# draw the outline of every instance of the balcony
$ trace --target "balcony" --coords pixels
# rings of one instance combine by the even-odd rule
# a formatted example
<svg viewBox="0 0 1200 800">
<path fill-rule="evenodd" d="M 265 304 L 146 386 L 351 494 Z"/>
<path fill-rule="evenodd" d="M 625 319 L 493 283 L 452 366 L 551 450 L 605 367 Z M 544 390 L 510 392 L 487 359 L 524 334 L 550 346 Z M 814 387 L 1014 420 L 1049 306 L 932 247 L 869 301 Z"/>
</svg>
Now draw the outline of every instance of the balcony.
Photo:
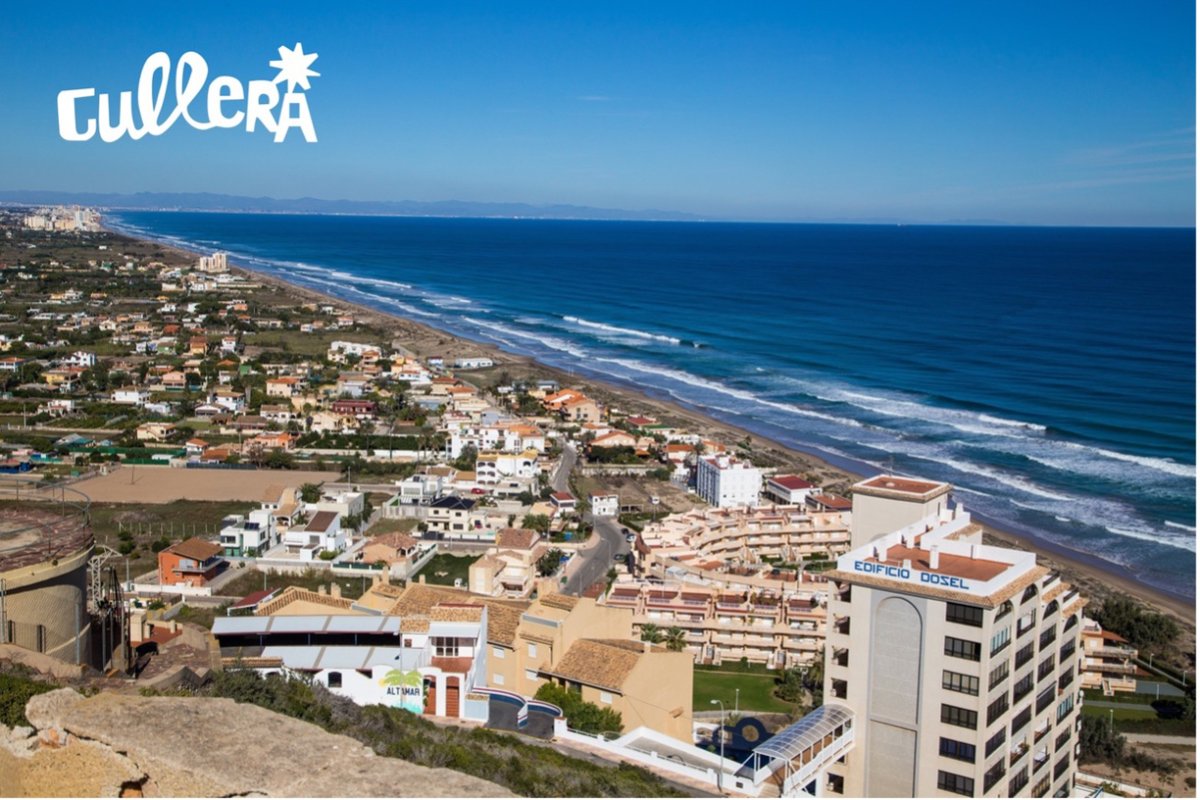
<svg viewBox="0 0 1200 800">
<path fill-rule="evenodd" d="M 851 628 L 851 621 L 849 617 L 843 617 L 834 621 L 834 628 L 835 632 L 841 635 L 849 635 Z"/>
<path fill-rule="evenodd" d="M 1043 738 L 1053 729 L 1049 719 L 1045 719 L 1033 732 L 1033 738 L 1035 745 Z"/>
<path fill-rule="evenodd" d="M 836 666 L 843 667 L 847 667 L 849 662 L 849 652 L 848 648 L 835 648 L 833 654 L 833 662 Z"/>
<path fill-rule="evenodd" d="M 1025 742 L 1021 740 L 1014 749 L 1010 751 L 1009 758 L 1009 763 L 1010 767 L 1015 765 L 1029 750 L 1029 745 Z"/>
<path fill-rule="evenodd" d="M 846 699 L 848 691 L 848 682 L 844 680 L 836 679 L 831 681 L 831 695 L 835 698 L 842 699 Z"/>
</svg>

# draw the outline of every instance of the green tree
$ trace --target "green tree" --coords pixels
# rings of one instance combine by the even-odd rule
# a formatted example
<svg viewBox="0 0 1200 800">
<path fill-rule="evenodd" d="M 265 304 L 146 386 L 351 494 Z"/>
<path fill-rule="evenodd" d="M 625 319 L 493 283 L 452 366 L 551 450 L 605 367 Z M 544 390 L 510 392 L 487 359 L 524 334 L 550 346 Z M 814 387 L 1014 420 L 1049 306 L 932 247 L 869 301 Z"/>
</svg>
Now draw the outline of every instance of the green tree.
<svg viewBox="0 0 1200 800">
<path fill-rule="evenodd" d="M 686 646 L 686 635 L 683 629 L 677 626 L 670 626 L 665 632 L 663 641 L 668 650 L 675 652 L 680 652 L 684 650 Z"/>
<path fill-rule="evenodd" d="M 300 488 L 301 499 L 307 503 L 314 503 L 319 501 L 321 494 L 320 485 L 312 483 L 303 483 Z"/>
<path fill-rule="evenodd" d="M 553 548 L 539 559 L 537 563 L 538 574 L 543 577 L 551 575 L 558 569 L 563 553 L 559 548 Z"/>
<path fill-rule="evenodd" d="M 522 527 L 542 533 L 548 533 L 550 526 L 550 519 L 547 515 L 541 514 L 528 514 L 523 518 Z"/>
<path fill-rule="evenodd" d="M 663 641 L 663 633 L 659 626 L 654 623 L 644 623 L 641 628 L 641 640 L 655 644 L 659 643 Z"/>
<path fill-rule="evenodd" d="M 473 445 L 468 444 L 462 448 L 460 455 L 451 463 L 455 468 L 461 471 L 470 471 L 475 469 L 475 465 L 478 453 L 477 448 Z"/>
<path fill-rule="evenodd" d="M 608 733 L 620 733 L 623 726 L 621 714 L 610 708 L 602 708 L 592 703 L 584 701 L 578 693 L 551 683 L 547 683 L 538 688 L 535 698 L 561 707 L 569 727 L 582 732 L 595 734 Z"/>
</svg>

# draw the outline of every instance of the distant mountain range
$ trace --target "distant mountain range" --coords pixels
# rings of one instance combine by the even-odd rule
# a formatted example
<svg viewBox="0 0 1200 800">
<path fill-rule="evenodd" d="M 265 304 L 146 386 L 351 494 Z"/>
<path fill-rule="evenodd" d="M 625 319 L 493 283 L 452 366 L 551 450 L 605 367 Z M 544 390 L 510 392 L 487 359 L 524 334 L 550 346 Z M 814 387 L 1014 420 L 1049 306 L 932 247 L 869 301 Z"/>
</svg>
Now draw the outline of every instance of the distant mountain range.
<svg viewBox="0 0 1200 800">
<path fill-rule="evenodd" d="M 537 205 L 524 203 L 478 202 L 452 200 L 431 202 L 331 200 L 316 198 L 283 199 L 208 193 L 159 193 L 143 192 L 132 194 L 21 190 L 12 191 L 0 190 L 0 202 L 40 205 L 73 204 L 114 209 L 143 210 L 248 212 L 461 217 L 482 217 L 567 219 L 701 221 L 704 217 L 676 211 L 610 209 L 565 204 Z"/>
</svg>

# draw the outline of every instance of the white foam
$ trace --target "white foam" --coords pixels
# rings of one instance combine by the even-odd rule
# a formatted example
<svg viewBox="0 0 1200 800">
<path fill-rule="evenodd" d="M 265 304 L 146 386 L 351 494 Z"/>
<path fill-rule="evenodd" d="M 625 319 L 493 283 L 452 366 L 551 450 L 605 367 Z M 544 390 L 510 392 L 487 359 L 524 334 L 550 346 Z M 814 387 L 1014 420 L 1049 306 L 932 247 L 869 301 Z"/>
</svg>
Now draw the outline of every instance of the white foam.
<svg viewBox="0 0 1200 800">
<path fill-rule="evenodd" d="M 1187 525 L 1182 523 L 1179 523 L 1168 520 L 1164 520 L 1164 524 L 1169 527 L 1185 530 L 1194 533 L 1197 531 L 1196 527 Z"/>
<path fill-rule="evenodd" d="M 563 316 L 565 321 L 587 328 L 645 339 L 664 342 L 677 345 L 681 344 L 683 340 L 671 336 L 595 322 L 572 316 Z"/>
<path fill-rule="evenodd" d="M 1182 538 L 1171 536 L 1165 536 L 1159 532 L 1140 530 L 1111 526 L 1105 526 L 1106 530 L 1123 537 L 1152 542 L 1196 553 L 1196 543 L 1194 537 Z"/>
<path fill-rule="evenodd" d="M 1196 475 L 1196 466 L 1185 464 L 1168 459 L 1132 455 L 1097 447 L 1069 442 L 1063 442 L 1063 446 L 1087 451 L 1107 458 L 1135 464 L 1154 470 L 1181 477 L 1194 479 Z"/>
<path fill-rule="evenodd" d="M 520 330 L 503 324 L 464 316 L 463 320 L 484 329 L 491 330 L 509 336 L 537 342 L 551 349 L 567 353 L 581 359 L 587 359 L 591 356 L 585 351 L 564 340 L 554 337 Z"/>
</svg>

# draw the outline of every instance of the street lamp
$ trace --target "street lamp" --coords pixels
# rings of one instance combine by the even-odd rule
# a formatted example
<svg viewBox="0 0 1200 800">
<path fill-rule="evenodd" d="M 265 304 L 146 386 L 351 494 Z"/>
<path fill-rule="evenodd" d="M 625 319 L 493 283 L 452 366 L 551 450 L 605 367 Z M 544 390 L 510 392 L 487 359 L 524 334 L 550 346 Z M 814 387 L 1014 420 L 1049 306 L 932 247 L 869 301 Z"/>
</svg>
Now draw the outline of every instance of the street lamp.
<svg viewBox="0 0 1200 800">
<path fill-rule="evenodd" d="M 737 719 L 739 715 L 739 702 L 740 688 L 735 686 L 735 719 Z"/>
<path fill-rule="evenodd" d="M 724 734 L 725 711 L 722 700 L 714 699 L 710 699 L 710 705 L 718 705 L 721 710 L 721 722 L 718 727 L 718 731 L 720 736 L 719 744 L 721 763 L 718 773 L 718 791 L 723 794 L 723 789 L 722 778 L 725 767 L 724 746 L 725 732 Z"/>
</svg>

